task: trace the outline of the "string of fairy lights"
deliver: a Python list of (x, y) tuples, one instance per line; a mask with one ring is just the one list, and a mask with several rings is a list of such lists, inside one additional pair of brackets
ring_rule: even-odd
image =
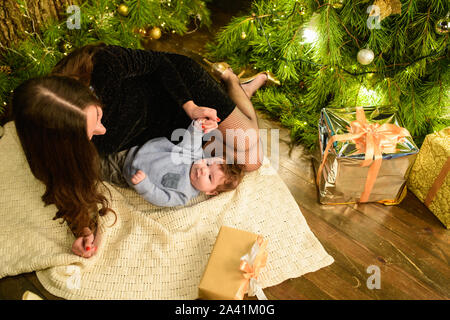
[[(417, 58), (412, 61), (405, 63), (397, 63), (389, 67), (396, 68), (400, 68), (405, 69), (410, 66), (423, 60), (426, 59), (443, 54), (448, 55), (448, 43), (442, 50), (436, 51), (426, 55), (421, 56)], [(265, 31), (262, 19), (267, 17), (274, 16), (271, 14), (268, 14), (260, 16), (252, 15), (252, 19), (256, 20), (269, 48), (271, 52), (275, 55), (277, 55), (276, 51), (274, 50), (268, 37)], [(298, 62), (302, 62), (318, 67), (322, 68), (327, 67), (332, 67), (329, 65), (315, 62), (311, 60), (302, 58), (290, 59), (283, 57), (273, 58), (278, 59), (284, 61), (288, 63)], [(372, 74), (383, 73), (387, 70), (379, 71), (373, 70), (357, 72), (347, 70), (343, 67), (339, 66), (332, 66), (339, 69), (352, 76), (359, 76), (367, 74)], [(305, 9), (297, 10), (297, 6), (301, 4), (296, 2), (290, 14), (285, 17), (288, 18), (296, 12), (303, 14)], [(312, 30), (307, 30), (310, 32)]]
[[(342, 66), (330, 65), (317, 62), (304, 58), (288, 59), (284, 57), (273, 58), (289, 63), (301, 62), (320, 68), (330, 67), (330, 69), (336, 68), (352, 76), (359, 76), (367, 74), (385, 74), (389, 68), (393, 68), (395, 73), (395, 71), (402, 70), (425, 59), (443, 55), (448, 55), (448, 43), (442, 50), (436, 51), (419, 57), (411, 61), (404, 63), (397, 63), (391, 66), (387, 66), (382, 70), (370, 70), (357, 72), (348, 70)], [(257, 22), (259, 27), (258, 30), (261, 30), (263, 36), (267, 44), (269, 49), (274, 54), (272, 55), (277, 56), (277, 52), (272, 45), (268, 35), (266, 33), (262, 19), (275, 16), (274, 14), (270, 14), (258, 15), (253, 14), (248, 20)], [(29, 14), (28, 8), (25, 1), (25, 6), (21, 4), (20, 7), (25, 10), (24, 16), (31, 20), (33, 29), (33, 34), (36, 34), (39, 41), (44, 45), (46, 53), (54, 55), (55, 51), (50, 47), (45, 46), (35, 29), (34, 23)], [(305, 8), (296, 0), (291, 12), (287, 15), (280, 16), (287, 19), (297, 12), (297, 13), (302, 15), (305, 14)], [(4, 47), (0, 42), (0, 47), (3, 49), (7, 49), (21, 55), (20, 53), (11, 48)], [(309, 33), (310, 40), (307, 42), (312, 42), (316, 39)], [(27, 55), (37, 63), (39, 63), (37, 59), (29, 54)], [(315, 33), (311, 29), (307, 29), (308, 32)], [(3, 102), (3, 105), (6, 106), (7, 102)]]

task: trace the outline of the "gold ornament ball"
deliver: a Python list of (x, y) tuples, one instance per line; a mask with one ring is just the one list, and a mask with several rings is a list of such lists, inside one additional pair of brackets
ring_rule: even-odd
[(299, 12), (300, 15), (304, 15), (306, 13), (306, 9), (304, 7), (300, 7)]
[(122, 4), (119, 5), (117, 10), (119, 14), (121, 14), (123, 16), (127, 16), (129, 14), (129, 10), (128, 6), (122, 3)]
[(148, 33), (150, 37), (150, 38), (154, 39), (158, 40), (157, 39), (161, 38), (162, 33), (160, 28), (158, 27), (153, 27)]
[(243, 31), (241, 34), (241, 38), (242, 40), (246, 39), (247, 36), (245, 32)]
[(436, 25), (436, 32), (439, 34), (443, 34), (448, 33), (449, 29), (449, 19), (447, 18), (443, 18), (438, 21)]

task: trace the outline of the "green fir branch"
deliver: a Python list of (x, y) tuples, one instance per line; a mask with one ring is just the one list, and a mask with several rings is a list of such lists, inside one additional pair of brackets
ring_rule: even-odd
[[(381, 29), (370, 29), (367, 23), (369, 16), (367, 12), (368, 6), (374, 3), (370, 0), (345, 1), (341, 9), (332, 8), (332, 1), (307, 0), (303, 1), (274, 0), (270, 1), (255, 1), (247, 15), (236, 17), (216, 35), (216, 43), (208, 45), (210, 56), (231, 61), (239, 67), (251, 62), (256, 71), (271, 69), (282, 81), (282, 87), (275, 89), (263, 89), (254, 97), (259, 109), (263, 109), (279, 119), (282, 124), (289, 127), (295, 140), (311, 147), (317, 137), (317, 118), (322, 107), (353, 107), (359, 104), (391, 105), (419, 145), (425, 135), (448, 123), (449, 115), (448, 35), (436, 33), (436, 22), (447, 15), (449, 8), (448, 0), (402, 0), (402, 13), (388, 16), (380, 23)], [(258, 32), (245, 41), (239, 38), (243, 25), (256, 16), (262, 16)], [(357, 52), (363, 48), (370, 48), (375, 54), (374, 60), (365, 67), (356, 61)], [(304, 42), (303, 33), (310, 23), (310, 18), (319, 19), (314, 29), (318, 35), (316, 42), (309, 43)], [(295, 3), (306, 8), (305, 15), (293, 14), (286, 8), (292, 8)], [(299, 83), (303, 83), (305, 89), (299, 89)], [(277, 96), (271, 90), (277, 90)], [(282, 103), (289, 107), (283, 108)]]

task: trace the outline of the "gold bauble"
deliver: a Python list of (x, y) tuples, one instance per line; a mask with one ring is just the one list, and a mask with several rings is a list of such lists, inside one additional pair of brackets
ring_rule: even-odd
[(401, 14), (401, 9), (402, 5), (400, 0), (375, 0), (373, 4), (373, 6), (378, 8), (378, 10), (373, 9), (370, 13), (369, 16), (375, 16), (379, 15), (379, 20), (380, 22), (386, 18), (387, 17), (394, 14)]
[(242, 40), (246, 39), (247, 35), (244, 31), (241, 33), (241, 38)]
[(118, 13), (122, 15), (123, 16), (127, 16), (129, 13), (129, 9), (127, 5), (122, 3), (122, 4), (119, 5), (117, 9)]
[(147, 32), (147, 34), (151, 37), (149, 38), (154, 39), (156, 40), (160, 38), (162, 34), (161, 29), (158, 27), (153, 27), (152, 29)]
[(299, 9), (299, 13), (300, 15), (304, 15), (306, 12), (306, 11), (305, 7), (300, 7)]

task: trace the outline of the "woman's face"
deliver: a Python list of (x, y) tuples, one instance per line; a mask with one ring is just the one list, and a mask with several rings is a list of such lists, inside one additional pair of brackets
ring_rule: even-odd
[(87, 122), (87, 134), (90, 141), (94, 135), (102, 135), (106, 133), (106, 128), (102, 125), (101, 121), (103, 114), (102, 109), (98, 106), (94, 105), (90, 105), (92, 106), (89, 106), (83, 110), (86, 114)]

